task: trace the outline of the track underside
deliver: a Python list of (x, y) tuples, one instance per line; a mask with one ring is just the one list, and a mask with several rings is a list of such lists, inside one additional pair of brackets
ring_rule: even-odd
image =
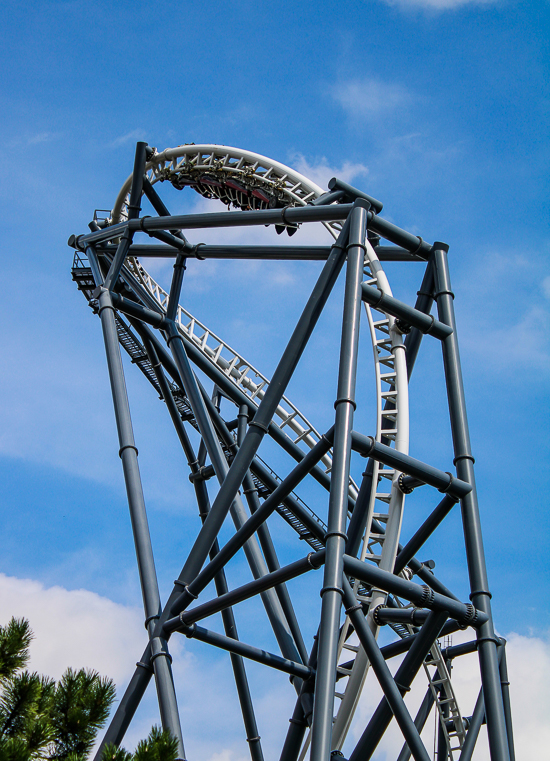
[[(251, 760), (279, 757), (283, 761), (327, 761), (335, 753), (355, 761), (372, 758), (381, 748), (397, 759), (470, 760), (485, 722), (491, 761), (514, 759), (504, 644), (493, 628), (461, 375), (446, 244), (430, 244), (382, 219), (380, 202), (335, 178), (326, 192), (291, 169), (256, 154), (222, 146), (188, 145), (158, 153), (138, 142), (133, 173), (122, 187), (112, 212), (91, 222), (91, 233), (69, 239), (76, 251), (71, 275), (102, 323), (149, 640), (95, 758), (99, 761), (106, 743), (121, 744), (151, 678), (155, 681), (162, 725), (178, 739), (180, 759), (186, 758), (184, 740), (193, 729), (181, 724), (169, 649), (170, 636), (178, 633), (228, 652)], [(270, 381), (179, 304), (186, 258), (319, 259), (320, 275)], [(161, 605), (124, 375), (120, 347), (147, 379), (165, 405), (186, 458), (201, 524), (165, 604)], [(284, 394), (338, 277), (345, 281), (334, 424), (321, 434)], [(445, 370), (456, 470), (447, 473), (409, 455), (409, 381), (424, 335), (440, 343)], [(415, 557), (458, 501), (461, 505), (471, 597), (465, 604), (433, 574), (433, 565)], [(282, 747), (264, 749), (246, 667), (249, 660), (290, 675), (293, 715), (280, 718)], [(290, 236), (314, 221), (327, 227), (327, 246), (260, 246), (192, 245), (183, 231), (267, 224)], [(360, 325), (365, 319), (373, 349), (377, 429), (366, 435), (354, 430), (354, 410), (364, 402), (355, 394)], [(177, 190), (189, 187), (238, 211), (171, 217), (155, 186), (167, 179)], [(394, 298), (381, 262), (425, 262), (425, 272), (414, 308)], [(273, 653), (238, 637), (236, 620), (240, 603), (256, 599), (270, 624)], [(401, 533), (406, 496), (417, 489), (441, 492), (429, 517), (403, 543)], [(461, 708), (451, 676), (467, 653), (477, 653), (480, 666), (477, 703)], [(301, 580), (308, 590), (314, 582), (321, 595), (320, 613), (315, 620), (293, 604), (287, 583), (297, 590)], [(172, 258), (175, 272), (168, 293), (155, 281), (141, 263), (148, 257)], [(230, 589), (226, 572), (244, 558), (252, 580)], [(365, 713), (370, 671), (384, 694), (375, 710)], [(270, 465), (258, 454), (264, 439), (285, 454)], [(387, 742), (393, 718), (401, 735), (401, 752)], [(325, 496), (313, 510), (307, 503), (312, 481)], [(352, 476), (353, 451), (365, 457), (363, 474)], [(454, 647), (447, 637), (461, 629), (471, 634)], [(141, 205), (148, 200), (156, 216), (140, 217)], [(414, 699), (418, 685), (425, 696), (413, 717)], [(136, 244), (133, 237), (144, 232), (154, 243)], [(214, 615), (214, 630), (201, 625)], [(439, 319), (429, 315), (435, 302)]]

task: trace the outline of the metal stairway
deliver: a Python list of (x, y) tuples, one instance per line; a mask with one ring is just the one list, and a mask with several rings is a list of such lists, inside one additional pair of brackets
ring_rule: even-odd
[[(150, 363), (144, 347), (125, 320), (116, 312), (117, 331), (120, 344), (129, 356), (133, 364), (136, 364), (160, 396), (161, 394), (154, 371)], [(292, 511), (286, 504), (280, 503), (275, 510), (299, 536), (316, 551), (324, 548), (324, 544), (316, 537), (312, 535), (308, 528)], [(72, 271), (72, 278), (76, 283), (78, 288), (85, 296), (90, 304), (94, 308), (93, 292), (95, 287), (91, 269), (87, 266), (82, 256), (75, 254)], [(182, 419), (189, 422), (197, 429), (196, 423), (191, 408), (187, 399), (176, 384), (170, 383), (171, 388), (174, 393), (174, 398)], [(299, 503), (319, 525), (322, 535), (326, 533), (326, 525), (318, 515), (293, 491), (290, 496)], [(253, 474), (253, 480), (260, 496), (264, 499), (272, 493), (272, 489), (263, 481), (257, 475)], [(261, 458), (257, 457), (264, 467), (268, 469), (274, 480), (280, 483), (281, 479)]]

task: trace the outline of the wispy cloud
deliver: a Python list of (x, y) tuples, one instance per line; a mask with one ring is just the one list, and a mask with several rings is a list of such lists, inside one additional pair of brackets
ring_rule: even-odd
[[(485, 367), (489, 372), (504, 371), (520, 380), (525, 367), (544, 373), (550, 372), (550, 276), (541, 276), (540, 269), (545, 269), (545, 264), (536, 257), (514, 254), (486, 254), (470, 274), (468, 307), (461, 316), (464, 327), (464, 348), (480, 361), (478, 368)], [(510, 273), (514, 273), (514, 278), (510, 279)]]
[(338, 83), (330, 88), (330, 93), (350, 117), (363, 119), (374, 120), (395, 112), (400, 109), (410, 106), (415, 99), (411, 92), (397, 82), (387, 82), (375, 77), (367, 77), (360, 79), (355, 79)]
[(295, 154), (291, 160), (293, 167), (299, 172), (326, 190), (329, 179), (335, 176), (347, 182), (351, 182), (354, 178), (368, 174), (369, 168), (363, 164), (346, 161), (340, 166), (331, 166), (325, 156), (310, 162), (301, 154)]
[(42, 132), (30, 133), (24, 133), (12, 138), (8, 140), (8, 146), (12, 148), (24, 146), (36, 146), (51, 142), (59, 138), (62, 134), (61, 132), (41, 131)]
[(478, 6), (482, 6), (496, 4), (499, 0), (382, 0), (388, 5), (398, 7), (404, 10), (413, 10), (420, 9), (436, 11), (437, 12), (457, 9), (467, 5)]
[(138, 140), (143, 139), (146, 134), (146, 130), (141, 128), (137, 128), (114, 139), (109, 145), (114, 148), (119, 147), (129, 142)]

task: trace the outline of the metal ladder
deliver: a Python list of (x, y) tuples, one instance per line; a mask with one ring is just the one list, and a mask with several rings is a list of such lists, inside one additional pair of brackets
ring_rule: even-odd
[[(429, 658), (423, 664), (434, 699), (439, 719), (439, 725), (444, 734), (449, 760), (454, 761), (454, 754), (460, 752), (464, 743), (466, 733), (463, 721), (452, 685), (450, 675), (438, 641), (436, 641), (431, 649)], [(429, 669), (435, 665), (435, 671), (432, 675)], [(448, 725), (452, 724), (452, 728)]]

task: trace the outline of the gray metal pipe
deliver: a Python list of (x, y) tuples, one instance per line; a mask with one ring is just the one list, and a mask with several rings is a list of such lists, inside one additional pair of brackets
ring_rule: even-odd
[(334, 177), (329, 180), (328, 185), (329, 190), (337, 192), (342, 190), (344, 201), (349, 202), (360, 198), (366, 201), (376, 214), (380, 213), (383, 208), (382, 202), (352, 186), (339, 178)]
[[(97, 232), (75, 237), (73, 242), (76, 247), (84, 249), (89, 243), (97, 243), (121, 237), (127, 227), (133, 232), (169, 229), (206, 229), (211, 228), (275, 224), (282, 225), (345, 220), (353, 207), (353, 204), (333, 204), (326, 206), (286, 207), (282, 209), (270, 210), (243, 211), (185, 215), (156, 218), (152, 217), (141, 220), (119, 223)], [(400, 247), (421, 258), (428, 259), (432, 252), (432, 247), (420, 238), (383, 219), (370, 210), (368, 214), (368, 228)]]
[(188, 625), (214, 614), (224, 609), (271, 589), (278, 584), (285, 582), (312, 570), (317, 570), (324, 564), (325, 550), (314, 553), (310, 553), (307, 557), (283, 567), (277, 571), (266, 575), (233, 590), (224, 595), (185, 611), (167, 621), (164, 626), (164, 632), (169, 633), (179, 630), (182, 625)]
[(208, 213), (145, 218), (137, 222), (133, 220), (112, 225), (100, 231), (80, 236), (74, 240), (78, 248), (93, 243), (112, 240), (121, 236), (128, 227), (132, 233), (140, 230), (144, 232), (167, 229), (174, 230), (223, 228), (277, 224), (285, 226), (289, 224), (295, 225), (308, 222), (341, 221), (346, 219), (354, 204), (343, 205), (286, 207), (280, 209)]
[(413, 602), (420, 607), (424, 607), (434, 610), (444, 610), (461, 624), (480, 628), (487, 621), (487, 615), (470, 604), (466, 604), (444, 596), (426, 586), (422, 586), (383, 570), (373, 565), (368, 565), (355, 558), (344, 555), (344, 566), (346, 573), (374, 587), (397, 595)]
[(183, 760), (185, 754), (167, 643), (165, 639), (155, 635), (155, 621), (159, 618), (161, 610), (160, 598), (143, 493), (137, 458), (137, 449), (135, 444), (113, 306), (108, 289), (102, 286), (99, 296), (99, 311), (103, 332), (120, 448), (119, 452), (122, 462), (132, 525), (146, 621), (146, 626), (150, 639), (150, 655), (153, 665), (163, 728), (168, 728), (178, 741), (178, 753)]
[(469, 493), (473, 487), (468, 481), (458, 479), (450, 473), (444, 472), (404, 453), (398, 452), (390, 447), (375, 441), (373, 437), (365, 436), (354, 431), (352, 435), (352, 447), (361, 454), (372, 458), (416, 478), (425, 483), (435, 487), (440, 491), (460, 498)]
[(215, 559), (206, 565), (172, 606), (171, 610), (173, 614), (179, 612), (197, 597), (210, 582), (219, 569), (225, 566), (229, 561), (270, 515), (304, 477), (313, 463), (321, 459), (331, 446), (331, 435), (324, 436), (306, 456), (302, 462), (282, 481), (262, 504), (228, 541), (220, 550)]
[[(189, 258), (204, 259), (255, 259), (275, 261), (297, 260), (312, 261), (326, 261), (330, 253), (331, 246), (263, 245), (214, 245), (198, 243), (194, 245), (190, 244), (184, 251)], [(175, 258), (182, 250), (181, 246), (132, 243), (128, 251), (128, 255), (143, 258)], [(424, 258), (414, 256), (407, 250), (394, 246), (374, 246), (379, 261), (392, 261), (425, 262)], [(118, 247), (113, 244), (102, 244), (99, 252), (113, 255)], [(75, 237), (71, 236), (69, 247), (73, 247), (77, 244)]]
[[(414, 723), (419, 733), (421, 733), (429, 716), (435, 701), (431, 688), (428, 688), (415, 718)], [(402, 749), (396, 761), (408, 761), (411, 755), (411, 751), (406, 743)], [(437, 671), (434, 676), (435, 680), (437, 677)]]
[[(406, 693), (434, 642), (440, 634), (446, 617), (444, 613), (438, 612), (432, 612), (415, 639), (395, 675), (394, 680), (402, 692)], [(392, 718), (392, 712), (385, 696), (375, 711), (354, 750), (350, 756), (349, 761), (368, 761), (374, 752)]]
[(355, 402), (355, 393), (361, 302), (360, 286), (363, 272), (367, 214), (367, 204), (358, 201), (351, 215), (345, 288), (335, 420), (334, 440), (326, 540), (326, 552), (319, 633), (319, 652), (317, 673), (315, 685), (311, 748), (311, 761), (327, 761), (330, 759), (340, 611), (342, 602), (341, 582), (346, 538), (347, 500), (351, 451), (351, 435)]
[[(187, 434), (153, 343), (144, 331), (141, 336), (165, 403), (192, 473), (196, 473), (200, 467)], [(232, 652), (230, 657), (239, 701), (252, 761), (263, 761), (263, 753), (246, 673), (242, 657)], [(204, 483), (195, 483), (194, 487), (201, 520), (204, 521), (209, 511), (209, 503), (207, 491)], [(221, 612), (225, 635), (238, 641), (238, 633), (232, 608), (226, 608)], [(223, 566), (216, 574), (214, 578), (217, 596), (228, 593), (228, 587)], [(161, 629), (168, 615), (173, 601), (179, 593), (178, 579), (155, 629)], [(209, 552), (212, 560), (219, 551), (217, 539)]]
[(456, 497), (449, 495), (445, 495), (441, 501), (419, 528), (403, 548), (399, 552), (396, 559), (394, 570), (394, 574), (398, 575), (402, 571), (423, 545), (458, 501)]
[(478, 650), (486, 711), (491, 761), (509, 761), (510, 757), (498, 665), (497, 648), (498, 643), (493, 626), (488, 583), (473, 465), (474, 461), (471, 450), (456, 328), (453, 299), (447, 259), (448, 245), (434, 242), (434, 257), (438, 318), (454, 330), (442, 343), (444, 366), (456, 468), (458, 477), (472, 485), (472, 490), (461, 498), (462, 516), (471, 592), (470, 597), (476, 608), (483, 610), (488, 619), (478, 630)]
[(128, 222), (119, 241), (117, 249), (110, 266), (109, 271), (105, 279), (105, 287), (111, 291), (116, 283), (134, 235), (134, 231), (130, 229), (130, 223), (138, 218), (141, 210), (140, 203), (142, 192), (143, 175), (147, 157), (146, 151), (147, 143), (143, 142), (137, 142), (136, 148), (133, 173), (128, 206)]
[(308, 679), (312, 673), (312, 669), (300, 663), (289, 660), (255, 647), (236, 639), (224, 636), (211, 630), (193, 624), (179, 629), (186, 637), (195, 639), (271, 667), (301, 679)]
[(412, 327), (416, 327), (421, 333), (431, 335), (441, 340), (445, 339), (453, 330), (447, 325), (440, 322), (433, 317), (422, 312), (389, 295), (385, 294), (380, 290), (362, 282), (362, 299), (367, 303), (401, 320)]

